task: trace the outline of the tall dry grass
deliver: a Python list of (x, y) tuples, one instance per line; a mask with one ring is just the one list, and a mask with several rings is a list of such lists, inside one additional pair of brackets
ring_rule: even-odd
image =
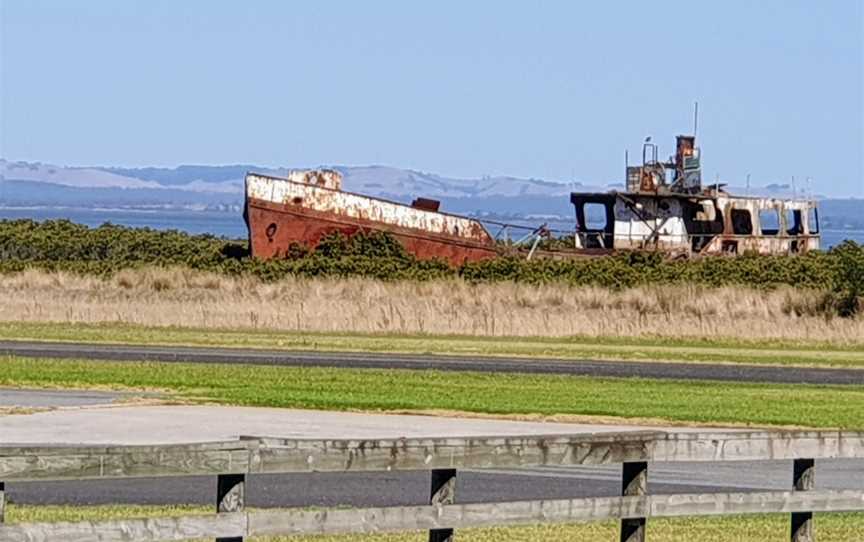
[(823, 293), (787, 288), (768, 292), (736, 287), (661, 286), (615, 291), (600, 288), (557, 285), (536, 286), (508, 283), (474, 285), (458, 280), (389, 283), (366, 279), (288, 279), (273, 283), (181, 269), (125, 270), (106, 280), (53, 272), (29, 271), (0, 277), (0, 320), (46, 322), (118, 322), (156, 326), (271, 329), (275, 330), (458, 334), (498, 336), (620, 336), (717, 337), (835, 341), (842, 343), (860, 343), (864, 338), (864, 318), (846, 319), (833, 317), (822, 309)]

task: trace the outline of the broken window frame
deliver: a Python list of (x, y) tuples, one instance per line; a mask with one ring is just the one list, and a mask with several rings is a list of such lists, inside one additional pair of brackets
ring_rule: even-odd
[[(754, 226), (753, 215), (749, 209), (732, 207), (730, 214), (730, 219), (732, 230), (734, 235), (751, 236), (754, 234)], [(740, 228), (738, 227), (746, 224), (746, 228)]]
[(779, 210), (775, 207), (758, 208), (758, 218), (760, 235), (765, 236), (776, 236), (780, 235), (781, 229), (781, 218)]
[(818, 208), (814, 207), (809, 207), (807, 215), (807, 233), (811, 235), (819, 234), (820, 230), (819, 215)]

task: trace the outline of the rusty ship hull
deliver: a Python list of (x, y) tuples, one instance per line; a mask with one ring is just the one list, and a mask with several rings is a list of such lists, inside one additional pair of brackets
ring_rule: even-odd
[[(386, 232), (398, 240), (417, 259), (442, 259), (454, 266), (504, 255), (550, 258), (593, 257), (621, 252), (650, 251), (683, 258), (750, 253), (766, 255), (800, 254), (820, 249), (819, 219), (816, 200), (743, 197), (730, 195), (719, 182), (707, 187), (702, 186), (700, 152), (693, 134), (676, 137), (676, 153), (667, 161), (658, 160), (658, 146), (647, 141), (643, 144), (642, 165), (625, 165), (626, 192), (572, 193), (570, 199), (575, 211), (574, 231), (554, 232), (544, 225), (534, 228), (485, 221), (502, 228), (493, 239), (481, 222), (467, 217), (439, 212), (437, 201), (419, 198), (409, 205), (344, 191), (340, 172), (333, 170), (292, 171), (284, 178), (249, 173), (246, 177), (246, 217), (252, 256), (264, 259), (285, 257), (293, 243), (314, 249), (325, 235), (336, 232), (350, 236), (360, 232)], [(508, 234), (521, 228), (526, 235), (514, 243)], [(554, 251), (541, 242), (552, 240), (557, 232)], [(497, 242), (504, 231), (508, 237)]]
[(360, 232), (386, 232), (399, 241), (408, 253), (419, 259), (442, 259), (455, 266), (468, 262), (492, 258), (498, 255), (495, 241), (482, 224), (466, 217), (438, 212), (436, 202), (429, 200), (417, 200), (413, 206), (348, 192), (341, 191), (341, 175), (334, 170), (293, 171), (285, 178), (254, 174), (246, 175), (246, 216), (252, 257), (264, 259), (285, 257), (293, 243), (313, 249), (325, 235), (337, 232), (350, 236)]

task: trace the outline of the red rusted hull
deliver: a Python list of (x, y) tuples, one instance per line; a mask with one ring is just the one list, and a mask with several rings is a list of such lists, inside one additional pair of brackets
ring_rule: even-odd
[(359, 232), (386, 232), (398, 240), (409, 253), (419, 259), (442, 259), (456, 267), (465, 262), (477, 261), (492, 258), (498, 255), (494, 243), (473, 243), (466, 239), (395, 226), (365, 219), (317, 211), (298, 205), (274, 203), (250, 198), (247, 202), (247, 218), (252, 256), (264, 259), (284, 257), (293, 242), (313, 249), (325, 235), (338, 232), (349, 236)]

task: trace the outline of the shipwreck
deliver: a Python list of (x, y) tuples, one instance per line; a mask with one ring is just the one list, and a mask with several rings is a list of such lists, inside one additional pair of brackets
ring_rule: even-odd
[[(658, 251), (675, 258), (741, 253), (796, 254), (818, 249), (820, 241), (816, 200), (749, 197), (729, 195), (722, 184), (702, 186), (700, 152), (693, 135), (677, 136), (675, 154), (666, 161), (658, 160), (658, 146), (647, 141), (643, 144), (641, 164), (626, 167), (626, 190), (593, 193), (575, 192), (569, 197), (575, 211), (574, 229), (564, 232), (551, 230), (544, 224), (533, 228), (478, 219), (442, 212), (438, 201), (421, 197), (408, 204), (343, 191), (341, 173), (330, 169), (292, 171), (284, 178), (248, 172), (245, 179), (246, 206), (244, 211), (252, 257), (264, 259), (286, 257), (293, 243), (313, 249), (325, 235), (337, 232), (350, 236), (360, 232), (385, 232), (395, 237), (417, 259), (441, 258), (454, 266), (507, 254), (521, 254), (527, 257), (571, 258), (630, 251)], [(525, 235), (513, 242), (510, 232), (525, 230)], [(493, 236), (486, 226), (497, 226), (499, 232)]]

